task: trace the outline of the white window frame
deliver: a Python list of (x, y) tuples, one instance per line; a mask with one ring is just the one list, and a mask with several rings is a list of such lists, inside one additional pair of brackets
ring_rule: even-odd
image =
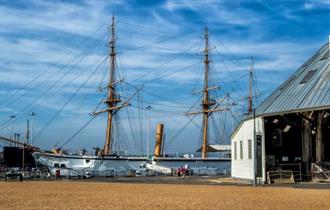
[(252, 139), (248, 139), (248, 159), (252, 159)]
[(240, 158), (242, 161), (244, 157), (243, 152), (243, 142), (241, 139), (240, 144)]

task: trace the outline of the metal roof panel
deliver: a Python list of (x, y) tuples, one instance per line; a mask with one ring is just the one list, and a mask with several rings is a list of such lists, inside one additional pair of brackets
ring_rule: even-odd
[[(268, 115), (272, 113), (277, 113), (298, 110), (302, 110), (314, 107), (326, 107), (330, 105), (330, 59), (328, 55), (329, 53), (329, 45), (328, 43), (323, 46), (310, 58), (292, 75), (281, 85), (266, 99), (259, 105), (255, 112), (259, 115)], [(316, 70), (313, 74), (309, 72)]]

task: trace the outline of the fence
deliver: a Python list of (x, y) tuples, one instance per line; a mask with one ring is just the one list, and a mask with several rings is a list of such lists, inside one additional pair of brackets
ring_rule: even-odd
[(276, 171), (267, 171), (267, 183), (269, 184), (278, 183), (282, 184), (289, 183), (293, 183), (295, 182), (293, 172), (292, 170), (278, 170)]

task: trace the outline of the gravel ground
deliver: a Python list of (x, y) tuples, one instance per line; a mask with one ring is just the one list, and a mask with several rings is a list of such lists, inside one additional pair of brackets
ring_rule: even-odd
[(0, 182), (0, 209), (161, 209), (225, 209), (322, 209), (330, 209), (330, 188), (326, 189), (296, 188), (291, 186), (285, 187), (264, 186), (255, 188), (250, 186), (226, 185), (179, 184), (133, 183), (93, 182), (73, 181), (64, 180), (60, 181), (51, 181), (47, 182), (43, 181), (5, 182)]

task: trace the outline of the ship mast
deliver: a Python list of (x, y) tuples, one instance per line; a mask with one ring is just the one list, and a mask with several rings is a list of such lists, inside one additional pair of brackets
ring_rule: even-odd
[(108, 111), (107, 109), (108, 115), (107, 119), (106, 138), (103, 151), (104, 156), (105, 155), (110, 155), (112, 151), (111, 145), (112, 135), (112, 129), (113, 117), (116, 106), (116, 104), (121, 101), (117, 98), (117, 96), (115, 90), (115, 75), (116, 71), (115, 66), (116, 53), (115, 48), (115, 19), (113, 15), (112, 19), (111, 30), (111, 38), (109, 42), (110, 68), (109, 78), (108, 89), (108, 96), (105, 102), (108, 107)]
[(248, 105), (248, 112), (247, 114), (251, 115), (253, 112), (253, 93), (252, 89), (253, 83), (253, 77), (254, 63), (254, 59), (252, 55), (251, 59), (251, 63), (249, 71), (249, 88)]
[[(228, 110), (228, 108), (225, 108), (219, 107), (219, 103), (209, 97), (209, 90), (219, 89), (219, 86), (209, 87), (209, 62), (210, 64), (209, 55), (209, 36), (208, 29), (209, 28), (205, 27), (204, 40), (205, 38), (204, 60), (204, 87), (202, 91), (200, 92), (203, 92), (202, 107), (200, 111), (198, 112), (187, 113), (186, 115), (190, 115), (203, 114), (203, 121), (202, 119), (203, 127), (203, 134), (202, 153), (202, 157), (203, 159), (207, 158), (209, 141), (209, 136), (208, 132), (209, 128), (209, 118), (212, 113), (215, 112)], [(216, 106), (212, 108), (213, 105), (217, 105)]]
[(211, 104), (209, 102), (209, 95), (208, 86), (209, 80), (208, 82), (209, 66), (209, 58), (208, 39), (208, 30), (206, 26), (205, 31), (205, 42), (204, 61), (204, 91), (202, 104), (203, 110), (202, 108), (203, 114), (203, 137), (202, 154), (202, 158), (206, 158), (207, 157), (208, 137), (208, 121), (209, 113), (206, 111), (208, 111)]
[(126, 99), (122, 101), (119, 95), (116, 91), (116, 85), (124, 81), (123, 79), (116, 81), (116, 60), (115, 39), (116, 41), (115, 32), (115, 18), (113, 15), (112, 22), (110, 32), (111, 34), (109, 42), (109, 55), (110, 61), (109, 59), (110, 64), (109, 66), (110, 70), (109, 77), (109, 81), (107, 86), (108, 92), (106, 100), (103, 102), (107, 105), (106, 109), (91, 113), (92, 115), (96, 115), (107, 112), (107, 120), (106, 135), (105, 142), (103, 150), (101, 154), (107, 156), (114, 152), (112, 151), (113, 139), (113, 120), (114, 116), (121, 108), (126, 107), (130, 105), (129, 103), (132, 98), (143, 88), (143, 85), (137, 88), (135, 92)]

